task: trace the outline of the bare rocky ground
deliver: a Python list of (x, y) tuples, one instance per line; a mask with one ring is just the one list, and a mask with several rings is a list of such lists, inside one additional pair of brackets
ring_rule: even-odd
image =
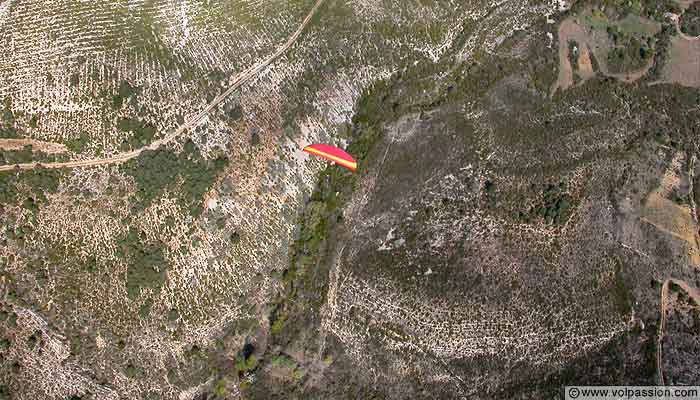
[[(554, 398), (565, 384), (653, 384), (656, 380), (656, 343), (661, 283), (671, 277), (697, 286), (697, 204), (698, 90), (656, 82), (673, 55), (655, 58), (649, 74), (627, 83), (601, 72), (593, 50), (585, 82), (550, 95), (561, 61), (556, 33), (560, 22), (582, 10), (550, 16), (554, 4), (522, 8), (519, 2), (490, 6), (447, 2), (385, 3), (327, 1), (297, 44), (179, 140), (121, 165), (65, 170), (38, 170), (2, 175), (2, 278), (0, 395), (10, 399), (90, 399), (386, 398)], [(145, 145), (178, 125), (177, 113), (195, 114), (226, 87), (226, 76), (273, 51), (314, 2), (292, 2), (275, 20), (269, 10), (243, 2), (248, 29), (218, 32), (232, 44), (209, 46), (215, 14), (202, 7), (190, 29), (174, 21), (180, 10), (168, 3), (158, 11), (187, 49), (192, 65), (215, 64), (221, 70), (190, 91), (174, 90), (163, 120), (147, 112), (137, 121), (119, 119), (138, 114), (138, 103), (172, 87), (173, 70), (163, 87), (147, 86), (154, 62), (144, 59), (134, 88), (112, 83), (120, 108), (104, 111), (114, 122), (82, 136), (79, 129), (58, 135), (70, 120), (65, 114), (47, 111), (47, 131), (31, 121), (32, 91), (16, 90), (5, 104), (3, 131), (66, 145), (73, 157), (85, 159)], [(674, 298), (666, 326), (663, 363), (667, 382), (700, 383), (692, 358), (697, 340), (694, 307)], [(357, 175), (302, 157), (297, 148), (311, 141), (344, 142), (361, 163)], [(262, 37), (240, 64), (226, 65), (227, 56), (242, 48), (251, 32), (275, 33)], [(645, 17), (661, 22), (665, 6), (643, 4)], [(0, 18), (22, 9), (21, 2), (0, 3)], [(102, 120), (86, 109), (77, 114), (86, 125)], [(667, 20), (659, 37), (676, 28)], [(120, 53), (107, 47), (103, 61)], [(31, 81), (26, 73), (5, 80)], [(27, 151), (9, 158), (33, 157)]]

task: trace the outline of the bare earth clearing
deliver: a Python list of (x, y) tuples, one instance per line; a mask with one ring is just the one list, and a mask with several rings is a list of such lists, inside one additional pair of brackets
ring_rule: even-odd
[(664, 83), (678, 83), (684, 86), (693, 87), (700, 87), (700, 40), (697, 38), (688, 38), (684, 35), (673, 37), (670, 45), (671, 47), (669, 51), (670, 58), (668, 64), (665, 66), (663, 74), (664, 78)]
[(698, 242), (697, 227), (689, 208), (680, 206), (672, 201), (662, 197), (657, 193), (652, 193), (647, 200), (641, 220), (652, 225), (659, 230), (675, 237), (687, 243), (692, 263), (696, 266), (700, 264), (700, 250), (698, 246)]
[(41, 151), (48, 154), (64, 153), (68, 150), (65, 145), (58, 143), (42, 141), (30, 139), (0, 139), (0, 149), (5, 150), (20, 150), (26, 146), (32, 146), (32, 151)]

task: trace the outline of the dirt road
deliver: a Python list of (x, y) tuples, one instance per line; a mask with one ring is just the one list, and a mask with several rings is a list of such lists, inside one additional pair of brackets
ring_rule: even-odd
[(294, 44), (325, 0), (318, 0), (297, 29), (282, 46), (264, 60), (240, 73), (231, 80), (231, 86), (212, 100), (204, 109), (184, 123), (174, 131), (144, 147), (128, 152), (122, 153), (106, 158), (41, 164), (35, 162), (0, 166), (0, 172), (18, 169), (27, 170), (35, 168), (39, 165), (45, 168), (57, 169), (104, 165), (110, 164), (121, 163), (138, 156), (145, 150), (154, 150), (161, 146), (170, 142), (199, 123), (215, 108), (237, 89), (254, 77), (290, 48)]
[(684, 281), (672, 278), (667, 280), (662, 284), (661, 297), (661, 318), (657, 342), (657, 371), (659, 378), (660, 385), (664, 385), (662, 352), (662, 343), (666, 321), (667, 303), (668, 292), (671, 283), (678, 285), (683, 290), (698, 304), (700, 304), (700, 290), (689, 285)]

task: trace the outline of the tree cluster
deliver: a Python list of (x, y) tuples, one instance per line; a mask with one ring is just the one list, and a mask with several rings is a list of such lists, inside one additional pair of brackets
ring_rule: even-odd
[(203, 195), (211, 188), (218, 173), (224, 169), (228, 162), (226, 158), (218, 158), (214, 160), (207, 160), (202, 157), (192, 142), (188, 141), (181, 153), (177, 154), (172, 151), (161, 148), (142, 152), (138, 157), (122, 165), (122, 169), (134, 177), (137, 187), (137, 201), (134, 205), (134, 211), (141, 211), (148, 207), (155, 199), (162, 195), (165, 190), (169, 190), (178, 197), (182, 205), (189, 209), (191, 214), (196, 217), (200, 215), (202, 211), (201, 203)]

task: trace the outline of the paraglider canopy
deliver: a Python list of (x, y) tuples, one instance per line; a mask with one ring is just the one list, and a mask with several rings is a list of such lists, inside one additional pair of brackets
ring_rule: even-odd
[(352, 171), (356, 171), (357, 165), (356, 161), (345, 151), (337, 147), (324, 144), (313, 144), (304, 148), (303, 151), (310, 153), (326, 159)]

